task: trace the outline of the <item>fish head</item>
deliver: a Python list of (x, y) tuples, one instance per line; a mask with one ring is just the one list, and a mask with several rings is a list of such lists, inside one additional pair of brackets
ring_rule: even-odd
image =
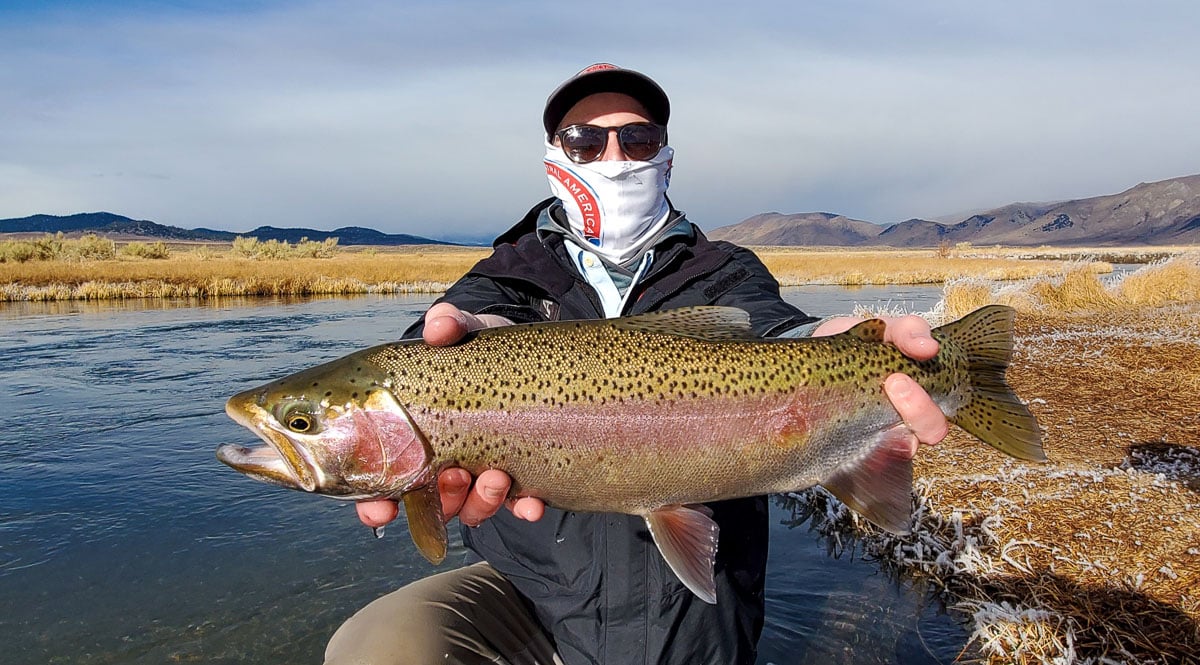
[(218, 459), (241, 473), (267, 483), (349, 500), (398, 496), (428, 479), (433, 455), (429, 444), (408, 412), (391, 391), (387, 374), (370, 363), (364, 353), (358, 353), (235, 395), (226, 402), (227, 415), (256, 434), (267, 444), (251, 448), (227, 443), (217, 448)]

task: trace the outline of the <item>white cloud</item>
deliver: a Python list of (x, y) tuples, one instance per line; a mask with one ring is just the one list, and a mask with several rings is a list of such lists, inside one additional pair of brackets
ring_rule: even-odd
[(1114, 3), (1012, 3), (986, 6), (949, 2), (770, 3), (752, 10), (724, 5), (617, 3), (586, 12), (558, 3), (265, 3), (216, 14), (199, 5), (169, 11), (95, 2), (89, 12), (47, 2), (0, 19), (0, 86), (7, 91), (0, 117), (0, 216), (106, 210), (170, 224), (246, 230), (259, 224), (326, 227), (355, 224), (437, 237), (500, 231), (548, 192), (540, 168), (540, 111), (546, 95), (560, 80), (591, 61), (608, 60), (653, 74), (669, 91), (674, 107), (672, 138), (678, 157), (671, 198), (709, 229), (765, 210), (833, 212), (883, 222), (1005, 203), (1110, 193), (1142, 181), (1200, 172), (1200, 128), (1193, 118), (1200, 94), (1185, 73), (1200, 51), (1189, 31), (1200, 11), (1187, 2), (1143, 2), (1135, 11)]

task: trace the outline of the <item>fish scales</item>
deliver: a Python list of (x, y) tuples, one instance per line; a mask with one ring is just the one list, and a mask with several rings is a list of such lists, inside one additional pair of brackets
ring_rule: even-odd
[(226, 412), (268, 442), (262, 449), (222, 445), (217, 458), (244, 473), (264, 481), (346, 499), (401, 497), (414, 541), (431, 562), (444, 558), (447, 541), (435, 476), (447, 466), (461, 466), (476, 474), (493, 467), (511, 475), (513, 496), (535, 496), (566, 510), (620, 512), (642, 516), (670, 566), (701, 599), (715, 603), (711, 572), (718, 528), (695, 503), (801, 489), (820, 483), (870, 520), (896, 532), (908, 529), (912, 471), (909, 438), (883, 391), (884, 378), (897, 371), (910, 375), (930, 394), (950, 420), (1001, 451), (1022, 459), (1044, 460), (1036, 419), (1004, 383), (1012, 348), (1012, 309), (993, 305), (933, 331), (941, 350), (931, 361), (913, 361), (883, 341), (884, 322), (868, 321), (833, 337), (765, 340), (754, 337), (744, 311), (708, 306), (608, 320), (518, 325), (479, 331), (457, 346), (434, 347), (412, 340), (374, 347), (230, 397)]
[[(811, 445), (811, 440), (827, 440), (868, 413), (886, 414), (889, 408), (881, 387), (883, 377), (897, 370), (919, 375), (942, 398), (954, 381), (954, 364), (914, 363), (888, 346), (849, 337), (820, 340), (708, 340), (579, 322), (489, 330), (462, 349), (409, 345), (391, 345), (366, 358), (387, 372), (398, 401), (407, 405), (430, 439), (441, 462), (460, 465), (476, 473), (488, 468), (505, 469), (517, 480), (516, 492), (536, 496), (558, 507), (574, 510), (647, 510), (666, 501), (682, 503), (782, 491), (816, 483), (824, 472), (856, 453), (834, 456)], [(770, 482), (754, 484), (767, 468), (773, 470)], [(495, 366), (509, 368), (497, 379)], [(672, 464), (686, 455), (687, 466)], [(696, 477), (706, 481), (697, 489)]]

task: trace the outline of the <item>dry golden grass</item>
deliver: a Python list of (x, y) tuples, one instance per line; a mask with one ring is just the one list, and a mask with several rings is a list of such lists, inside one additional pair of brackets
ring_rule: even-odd
[[(937, 250), (856, 249), (834, 248), (756, 247), (754, 251), (783, 286), (814, 284), (859, 285), (940, 283), (968, 276), (988, 280), (1014, 280), (1060, 273), (1065, 261), (1060, 259), (1024, 259), (1013, 256), (977, 256), (947, 255)], [(1099, 273), (1111, 272), (1112, 265), (1101, 262), (1089, 262), (1090, 269)]]
[(1156, 307), (1179, 302), (1200, 302), (1200, 253), (1193, 252), (1182, 256), (1177, 259), (1154, 264), (1129, 275), (1118, 284), (1117, 289), (1122, 300), (1135, 304)]
[(1168, 316), (1147, 308), (1063, 316), (1021, 318), (1010, 383), (1030, 404), (1044, 431), (1049, 465), (1029, 465), (1005, 461), (959, 432), (917, 460), (916, 472), (925, 482), (927, 501), (941, 514), (998, 516), (990, 529), (995, 545), (981, 568), (946, 583), (959, 595), (974, 596), (980, 607), (1003, 603), (1037, 611), (1054, 639), (1030, 639), (1020, 621), (1006, 620), (975, 628), (980, 641), (998, 640), (991, 662), (1054, 662), (1067, 656), (1061, 645), (1069, 643), (1076, 658), (1110, 658), (1118, 662), (1184, 662), (1200, 653), (1200, 457), (1200, 410), (1194, 401), (1200, 389), (1200, 305), (1175, 306)]
[(1038, 664), (1067, 663), (1198, 663), (1200, 656), (1200, 407), (1200, 303), (1164, 308), (1129, 308), (1106, 312), (1020, 316), (1009, 382), (1038, 418), (1050, 463), (1040, 464), (1012, 461), (957, 429), (940, 445), (923, 449), (914, 464), (916, 525), (911, 536), (896, 537), (877, 531), (822, 493), (807, 493), (801, 513), (828, 517), (819, 527), (833, 538), (844, 538), (844, 530), (857, 531), (867, 552), (943, 590), (949, 604), (964, 616), (972, 635), (965, 662)]
[(1113, 246), (1077, 247), (1053, 247), (1049, 246), (1027, 247), (973, 246), (969, 243), (959, 243), (949, 250), (951, 255), (977, 258), (986, 256), (1025, 259), (1035, 259), (1069, 261), (1101, 261), (1111, 263), (1148, 263), (1164, 260), (1182, 254), (1190, 253), (1196, 250), (1194, 245), (1144, 246), (1128, 247)]
[(176, 252), (166, 260), (144, 260), (126, 257), (113, 260), (77, 262), (49, 261), (0, 264), (0, 301), (82, 299), (204, 297), (230, 296), (432, 292), (442, 291), (490, 251), (482, 248), (450, 248), (432, 246), (407, 248), (402, 251), (341, 252), (330, 258), (295, 258), (275, 261), (235, 257), (211, 250)]
[(947, 320), (955, 319), (981, 306), (994, 303), (1008, 305), (1025, 314), (1063, 313), (1143, 306), (1160, 307), (1170, 304), (1200, 301), (1200, 253), (1192, 251), (1143, 267), (1111, 284), (1102, 283), (1097, 277), (1093, 264), (1069, 262), (1057, 273), (1043, 278), (1003, 284), (972, 277), (948, 281), (940, 313)]
[(957, 318), (956, 310), (1005, 300), (1021, 304), (1009, 382), (1040, 420), (1049, 464), (1022, 463), (1005, 457), (956, 429), (941, 445), (924, 449), (915, 461), (917, 526), (911, 536), (894, 537), (879, 533), (845, 511), (830, 510), (827, 496), (813, 492), (806, 513), (836, 516), (823, 530), (849, 525), (860, 530), (865, 548), (945, 590), (952, 606), (970, 618), (972, 645), (986, 663), (1200, 663), (1200, 360), (1200, 262), (1194, 254), (1149, 266), (1110, 286), (1078, 269), (1052, 279), (1002, 286), (976, 282), (948, 287), (941, 314)]
[[(106, 260), (50, 260), (0, 263), (0, 301), (32, 300), (195, 297), (423, 292), (437, 292), (445, 288), (491, 251), (485, 248), (434, 246), (391, 248), (340, 249), (331, 258), (286, 258), (275, 260), (256, 260), (238, 255), (237, 248), (227, 245), (170, 246), (167, 259), (149, 260), (121, 252)], [(968, 276), (989, 280), (1010, 280), (1062, 273), (1064, 260), (1032, 259), (989, 254), (969, 257), (958, 250), (948, 253), (931, 250), (849, 250), (845, 248), (763, 248), (755, 250), (784, 286), (807, 284), (841, 284), (845, 285), (939, 283)], [(1109, 263), (1074, 261), (1083, 270), (1100, 273), (1112, 271)]]

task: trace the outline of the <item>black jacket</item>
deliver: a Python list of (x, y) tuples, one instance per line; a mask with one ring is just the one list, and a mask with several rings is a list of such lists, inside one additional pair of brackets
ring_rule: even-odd
[[(710, 504), (721, 531), (716, 568), (718, 604), (706, 605), (681, 584), (659, 554), (641, 518), (622, 514), (571, 513), (548, 508), (542, 520), (529, 524), (502, 510), (478, 528), (462, 530), (467, 547), (506, 576), (528, 600), (567, 664), (603, 663), (616, 665), (647, 664), (753, 663), (764, 616), (764, 580), (767, 555), (768, 511), (765, 496)], [(535, 229), (538, 216), (554, 199), (537, 204), (517, 225), (496, 240), (493, 254), (478, 263), (441, 298), (469, 312), (501, 314), (516, 322), (604, 318), (598, 296), (572, 266), (560, 234), (544, 234), (540, 240)], [(709, 304), (736, 306), (749, 312), (754, 331), (767, 337), (815, 320), (781, 299), (777, 282), (752, 252), (728, 243), (709, 242), (696, 227), (691, 237), (671, 236), (656, 248), (655, 264), (637, 285), (624, 314)], [(405, 335), (418, 335), (423, 322), (418, 322)]]

